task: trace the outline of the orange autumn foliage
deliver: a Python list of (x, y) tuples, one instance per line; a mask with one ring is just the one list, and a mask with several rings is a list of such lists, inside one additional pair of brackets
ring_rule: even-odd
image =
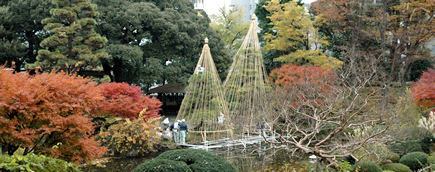
[(143, 109), (147, 108), (147, 111), (145, 112), (144, 119), (149, 119), (159, 117), (158, 113), (160, 109), (161, 103), (158, 99), (149, 96), (143, 95), (143, 92), (140, 87), (132, 85), (125, 83), (105, 83), (97, 86), (105, 98), (105, 101), (101, 102), (98, 112), (101, 116), (117, 116), (131, 119), (139, 117), (137, 116)]
[(278, 88), (277, 90), (281, 91), (285, 94), (291, 95), (294, 103), (291, 104), (294, 106), (299, 106), (303, 104), (313, 104), (317, 106), (326, 98), (330, 97), (334, 95), (336, 86), (333, 84), (338, 80), (337, 76), (333, 70), (325, 68), (320, 67), (308, 66), (294, 66), (290, 64), (286, 64), (279, 68), (272, 70), (270, 74), (270, 79), (272, 84)]
[(53, 73), (43, 73), (30, 76), (28, 73), (19, 73), (13, 74), (12, 71), (4, 70), (4, 67), (0, 67), (0, 142), (3, 153), (13, 154), (20, 147), (24, 148), (24, 154), (32, 152), (45, 154), (53, 157), (60, 158), (78, 163), (97, 158), (104, 154), (107, 148), (100, 146), (99, 142), (95, 141), (90, 135), (94, 129), (93, 124), (89, 117), (91, 110), (97, 106), (103, 99), (95, 85), (91, 80), (77, 76), (71, 76), (63, 72)]
[(411, 92), (413, 96), (414, 100), (414, 102), (418, 105), (420, 105), (426, 107), (426, 108), (435, 106), (435, 70), (433, 69), (429, 69), (428, 71), (424, 72), (420, 79), (416, 82), (412, 82)]

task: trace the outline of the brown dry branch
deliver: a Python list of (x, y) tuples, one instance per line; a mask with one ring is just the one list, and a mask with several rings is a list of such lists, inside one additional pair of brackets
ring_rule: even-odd
[(378, 67), (376, 62), (376, 58), (367, 53), (365, 54), (359, 53), (359, 58), (349, 58), (347, 65), (337, 72), (338, 78), (336, 82), (322, 90), (308, 82), (304, 84), (283, 86), (276, 87), (274, 91), (267, 95), (267, 103), (260, 105), (257, 110), (261, 117), (265, 117), (269, 131), (277, 131), (273, 134), (277, 136), (275, 140), (265, 139), (265, 141), (272, 145), (267, 149), (285, 150), (293, 154), (298, 151), (302, 151), (314, 155), (326, 161), (328, 166), (334, 167), (338, 167), (340, 158), (351, 157), (358, 161), (365, 157), (355, 153), (362, 149), (367, 152), (366, 154), (374, 154), (364, 147), (370, 144), (383, 144), (391, 139), (385, 134), (389, 127), (391, 119), (393, 118), (392, 111), (387, 111), (387, 113), (382, 113), (380, 105), (379, 87), (373, 87), (370, 85), (375, 78)]

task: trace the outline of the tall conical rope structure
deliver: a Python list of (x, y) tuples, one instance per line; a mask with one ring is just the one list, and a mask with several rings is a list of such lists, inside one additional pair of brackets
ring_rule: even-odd
[(255, 111), (255, 108), (264, 103), (266, 92), (269, 88), (266, 79), (267, 75), (266, 74), (258, 37), (257, 32), (257, 27), (256, 16), (254, 15), (248, 32), (240, 48), (234, 57), (232, 65), (230, 68), (229, 73), (224, 83), (226, 101), (229, 103), (229, 118), (234, 127), (238, 129), (238, 133), (250, 133), (246, 129), (250, 130), (260, 119)]
[(210, 51), (207, 38), (205, 38), (205, 44), (200, 57), (192, 75), (189, 80), (186, 89), (186, 93), (177, 116), (177, 120), (185, 119), (189, 127), (189, 132), (198, 137), (189, 137), (191, 143), (206, 142), (204, 141), (231, 137), (232, 131), (229, 122), (226, 118), (226, 114), (228, 114), (228, 105), (225, 100), (223, 87), (212, 57)]

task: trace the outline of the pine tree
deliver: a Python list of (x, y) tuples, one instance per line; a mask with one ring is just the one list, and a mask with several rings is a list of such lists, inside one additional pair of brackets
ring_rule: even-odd
[(54, 68), (59, 68), (66, 71), (75, 73), (81, 69), (89, 67), (92, 68), (100, 64), (100, 59), (106, 58), (108, 55), (102, 48), (103, 44), (107, 42), (106, 38), (101, 36), (94, 31), (94, 26), (97, 24), (94, 18), (98, 17), (98, 12), (95, 11), (97, 7), (88, 0), (56, 0), (52, 2), (57, 5), (57, 8), (51, 10), (50, 12), (52, 16), (43, 20), (42, 23), (45, 24), (45, 29), (49, 31), (52, 35), (42, 41), (40, 45), (43, 49), (39, 50), (36, 62), (27, 66), (30, 68), (35, 68), (39, 67), (43, 70), (50, 70)]
[[(189, 84), (186, 88), (186, 93), (176, 119), (185, 119), (194, 131), (200, 132), (202, 137), (202, 141), (217, 139), (221, 137), (221, 133), (225, 133), (229, 130), (228, 120), (224, 120), (226, 114), (228, 114), (227, 108), (228, 106), (223, 96), (223, 88), (208, 45), (208, 40), (206, 37), (202, 53), (193, 74), (189, 80)], [(207, 133), (207, 131), (212, 131), (211, 133)]]
[(269, 89), (265, 79), (267, 77), (264, 66), (263, 59), (260, 49), (260, 45), (257, 33), (257, 24), (254, 17), (252, 21), (248, 32), (240, 48), (234, 57), (233, 62), (228, 75), (224, 82), (225, 94), (225, 98), (229, 105), (229, 115), (231, 122), (237, 125), (239, 129), (248, 125), (252, 125), (259, 117), (253, 108), (262, 104), (267, 90)]

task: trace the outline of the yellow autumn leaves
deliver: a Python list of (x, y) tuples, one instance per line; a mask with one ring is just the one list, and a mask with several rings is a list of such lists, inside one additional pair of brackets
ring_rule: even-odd
[(264, 47), (265, 51), (277, 50), (286, 52), (290, 52), (273, 60), (285, 63), (291, 63), (294, 65), (302, 65), (319, 66), (334, 69), (340, 68), (343, 64), (343, 62), (332, 57), (328, 56), (319, 49), (315, 50), (310, 48), (314, 46), (318, 47), (323, 46), (328, 46), (329, 42), (324, 39), (317, 33), (318, 29), (313, 26), (319, 21), (310, 19), (313, 17), (301, 6), (297, 5), (296, 1), (292, 1), (282, 4), (281, 4), (279, 0), (271, 0), (265, 7), (272, 15), (268, 17), (271, 21), (273, 33), (266, 33), (264, 37), (266, 44)]
[(117, 152), (121, 154), (125, 154), (133, 150), (133, 149), (140, 154), (148, 153), (154, 150), (154, 145), (159, 144), (161, 137), (156, 133), (158, 132), (157, 128), (159, 124), (159, 118), (144, 120), (143, 116), (146, 110), (146, 108), (140, 112), (139, 117), (131, 120), (127, 118), (122, 122), (110, 126), (108, 130), (99, 134), (102, 142), (114, 152)]

